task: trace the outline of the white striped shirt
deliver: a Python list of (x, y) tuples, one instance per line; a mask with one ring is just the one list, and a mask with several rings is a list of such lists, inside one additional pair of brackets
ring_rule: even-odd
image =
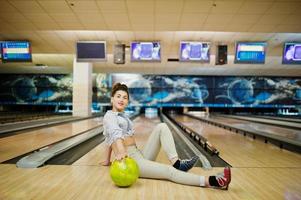
[(105, 140), (106, 144), (110, 145), (114, 142), (119, 138), (124, 139), (125, 137), (134, 135), (133, 124), (126, 114), (123, 112), (115, 112), (111, 110), (108, 110), (104, 116), (103, 120), (104, 130)]

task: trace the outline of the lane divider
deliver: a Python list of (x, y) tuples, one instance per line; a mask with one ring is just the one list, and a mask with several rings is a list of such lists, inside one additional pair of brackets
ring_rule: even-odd
[(164, 114), (162, 112), (162, 117), (164, 122), (165, 122), (169, 125), (174, 129), (176, 134), (184, 141), (193, 152), (193, 153), (199, 157), (202, 164), (202, 166), (205, 170), (209, 170), (213, 168), (212, 167), (210, 163), (206, 157), (188, 140), (180, 131), (178, 126), (176, 126), (174, 122)]
[(99, 126), (80, 134), (75, 136), (71, 138), (61, 141), (50, 146), (44, 147), (34, 152), (33, 153), (22, 158), (16, 163), (16, 166), (20, 168), (36, 168), (44, 165), (45, 162), (54, 157), (66, 151), (79, 144), (88, 140), (93, 137), (102, 133), (103, 131), (103, 126)]

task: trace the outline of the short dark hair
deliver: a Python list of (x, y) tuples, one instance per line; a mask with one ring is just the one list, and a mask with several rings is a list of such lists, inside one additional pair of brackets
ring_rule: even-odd
[(113, 97), (117, 91), (121, 90), (122, 91), (126, 92), (128, 96), (128, 100), (129, 98), (129, 94), (128, 87), (124, 84), (119, 83), (115, 83), (112, 88), (111, 97)]

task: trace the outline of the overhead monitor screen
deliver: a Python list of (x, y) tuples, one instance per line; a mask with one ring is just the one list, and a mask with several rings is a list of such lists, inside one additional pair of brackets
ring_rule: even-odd
[(104, 41), (78, 41), (76, 45), (76, 50), (77, 62), (93, 62), (106, 61), (106, 42)]
[(298, 43), (294, 42), (289, 42), (284, 44), (283, 54), (282, 63), (285, 64), (301, 64), (301, 42)]
[(32, 57), (31, 48), (30, 42), (26, 41), (3, 41), (1, 45), (1, 53), (2, 61), (5, 62), (30, 62), (32, 61)]
[(180, 44), (180, 53), (179, 60), (182, 61), (195, 61), (206, 62), (210, 62), (210, 44), (206, 42), (207, 43), (201, 42), (188, 42), (182, 41)]
[(160, 62), (161, 60), (161, 47), (160, 42), (132, 42), (131, 45), (131, 61), (156, 61)]
[(239, 42), (237, 43), (236, 43), (235, 62), (235, 63), (239, 63), (258, 64), (263, 64), (265, 63), (266, 51), (266, 43), (264, 42)]

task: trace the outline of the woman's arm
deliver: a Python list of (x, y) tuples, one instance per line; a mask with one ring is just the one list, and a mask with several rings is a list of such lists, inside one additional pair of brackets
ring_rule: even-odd
[(105, 158), (105, 159), (103, 162), (102, 160), (100, 164), (104, 166), (109, 166), (110, 165), (110, 161), (111, 157), (112, 147), (110, 146), (106, 146), (105, 153), (104, 152)]
[(105, 115), (103, 120), (105, 137), (106, 137), (106, 141), (107, 145), (111, 147), (111, 151), (113, 150), (114, 153), (117, 160), (122, 160), (127, 154), (123, 139), (124, 137), (123, 132), (125, 131), (119, 126), (118, 121), (118, 119), (116, 115), (108, 112)]
[(127, 152), (126, 147), (124, 144), (124, 140), (120, 138), (118, 138), (111, 146), (112, 148), (114, 153), (117, 160), (121, 160), (127, 156)]

